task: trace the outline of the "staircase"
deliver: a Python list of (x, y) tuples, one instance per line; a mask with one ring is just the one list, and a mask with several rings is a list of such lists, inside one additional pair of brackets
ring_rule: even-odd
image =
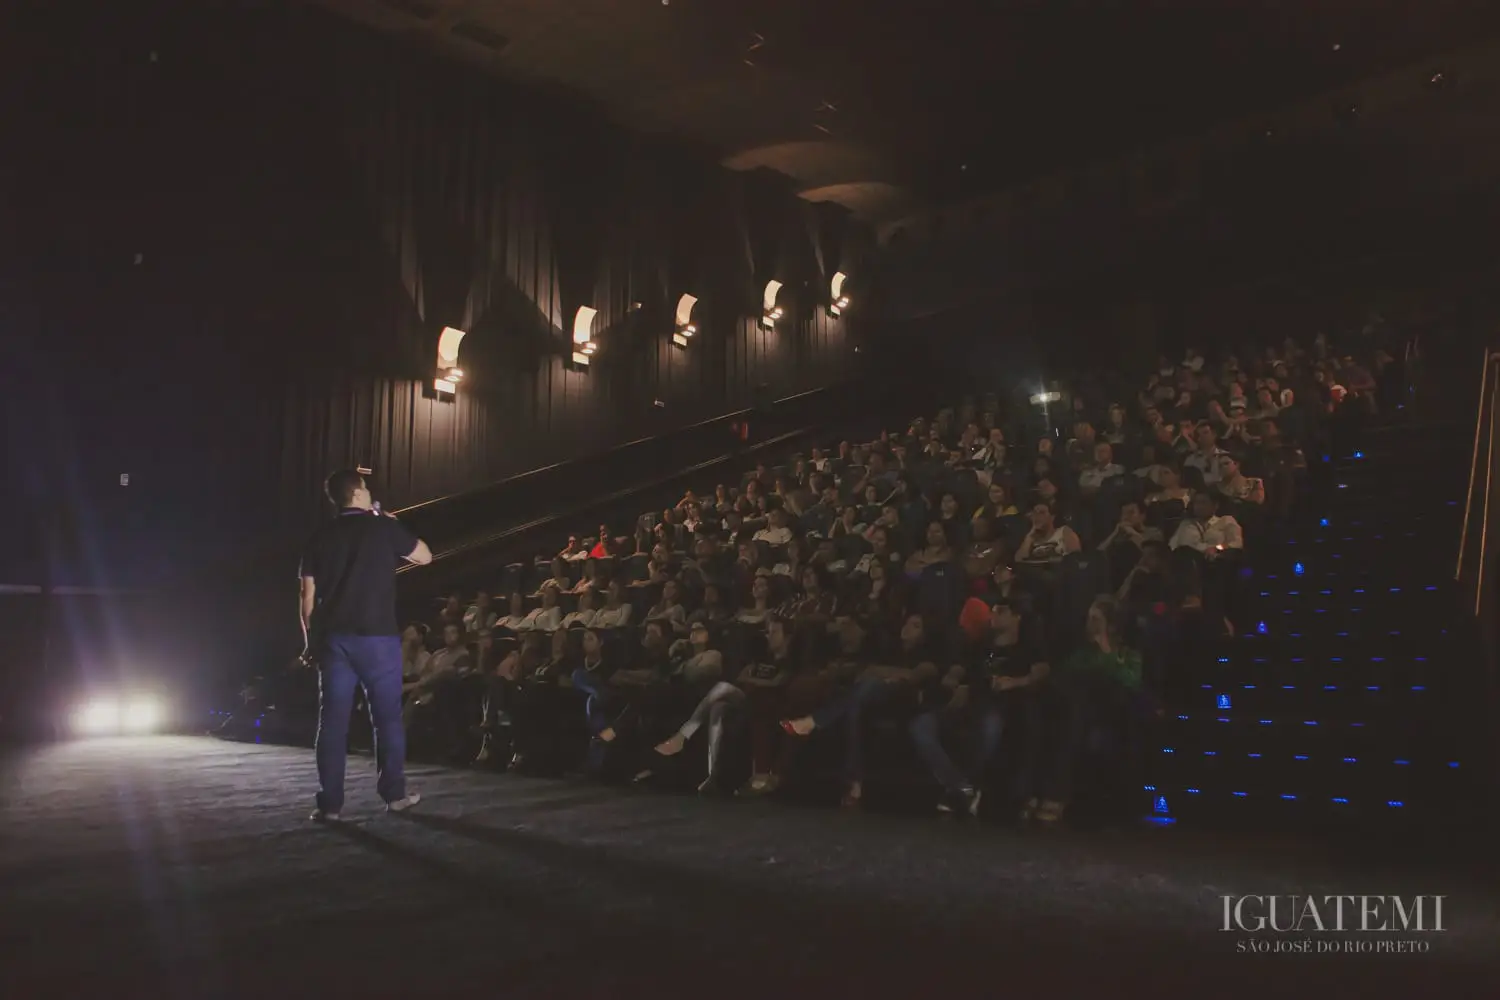
[(1483, 755), (1475, 751), (1482, 723), (1482, 666), (1472, 614), (1465, 614), (1453, 575), (1472, 438), (1459, 428), (1386, 427), (1368, 430), (1352, 454), (1308, 458), (1327, 462), (1282, 539), (1252, 551), (1236, 614), (1239, 637), (1216, 641), (1170, 680), (1164, 741), (1147, 770), (1153, 813), (1161, 820), (1208, 821), (1234, 826), (1435, 828), (1473, 817)]

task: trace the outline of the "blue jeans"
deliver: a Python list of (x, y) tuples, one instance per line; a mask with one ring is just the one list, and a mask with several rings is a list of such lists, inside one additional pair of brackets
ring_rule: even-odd
[(374, 731), (378, 794), (386, 803), (401, 799), (406, 795), (404, 769), (406, 742), (402, 719), (402, 658), (400, 636), (330, 635), (322, 644), (319, 657), (319, 722), (315, 750), (320, 786), (316, 805), (326, 812), (340, 812), (343, 806), (345, 771), (349, 729), (357, 684), (364, 687)]
[[(947, 792), (956, 794), (968, 790), (982, 788), (985, 771), (998, 751), (1005, 723), (1001, 708), (991, 700), (956, 712), (944, 709), (922, 713), (912, 720), (909, 728), (916, 750), (933, 775)], [(976, 726), (979, 744), (972, 776), (966, 776), (953, 760), (941, 743), (941, 725), (944, 715), (956, 715), (966, 727)]]
[(864, 770), (863, 722), (865, 714), (877, 706), (898, 698), (909, 691), (904, 684), (871, 678), (857, 682), (846, 694), (835, 698), (811, 715), (817, 729), (829, 728), (842, 720), (845, 724), (844, 780), (850, 784), (862, 781)]
[(611, 725), (611, 718), (607, 710), (613, 701), (613, 694), (610, 690), (607, 681), (580, 666), (575, 669), (571, 677), (573, 687), (587, 695), (585, 710), (588, 732), (591, 737), (597, 737), (599, 733)]

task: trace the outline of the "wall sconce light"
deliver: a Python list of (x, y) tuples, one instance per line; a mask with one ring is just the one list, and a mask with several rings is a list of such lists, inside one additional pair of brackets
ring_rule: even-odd
[(689, 294), (683, 294), (677, 304), (675, 318), (675, 327), (672, 339), (674, 345), (680, 348), (687, 348), (690, 340), (697, 332), (697, 328), (692, 319), (692, 312), (698, 301), (696, 297)]
[(597, 344), (592, 338), (592, 324), (597, 314), (597, 310), (588, 306), (581, 306), (575, 316), (572, 339), (573, 343), (572, 362), (577, 365), (585, 367), (590, 365), (592, 357), (597, 349)]
[(848, 306), (850, 301), (848, 296), (843, 293), (844, 286), (848, 276), (841, 271), (835, 273), (831, 281), (830, 288), (831, 293), (830, 304), (828, 311), (831, 316), (839, 317)]
[(434, 388), (440, 397), (451, 397), (455, 395), (458, 383), (462, 380), (464, 373), (458, 365), (459, 348), (467, 332), (446, 326), (441, 333), (438, 346), (437, 367), (437, 375), (434, 381)]
[(783, 310), (776, 302), (783, 284), (776, 280), (770, 280), (766, 286), (763, 295), (763, 311), (760, 323), (766, 329), (774, 329), (776, 323), (784, 314)]

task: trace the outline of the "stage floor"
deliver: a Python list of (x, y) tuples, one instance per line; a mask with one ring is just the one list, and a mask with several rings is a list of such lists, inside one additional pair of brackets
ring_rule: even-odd
[[(425, 800), (415, 813), (397, 818), (379, 812), (369, 759), (352, 758), (346, 824), (324, 828), (306, 822), (316, 775), (310, 750), (165, 737), (46, 746), (5, 756), (0, 807), (0, 991), (6, 998), (110, 997), (637, 997), (703, 993), (707, 997), (1000, 996), (1045, 988), (1057, 995), (1234, 996), (1273, 988), (1284, 995), (1417, 996), (1437, 987), (1453, 995), (1496, 995), (1500, 987), (1500, 897), (1486, 881), (1459, 873), (1345, 863), (1265, 841), (1236, 843), (1173, 829), (1094, 834), (1026, 833), (980, 826), (615, 790), (577, 783), (416, 767), (411, 780)], [(1222, 932), (1224, 894), (1445, 894), (1443, 933), (1329, 934), (1321, 940), (1422, 940), (1426, 954), (1246, 954), (1247, 942), (1317, 942), (1318, 935)]]

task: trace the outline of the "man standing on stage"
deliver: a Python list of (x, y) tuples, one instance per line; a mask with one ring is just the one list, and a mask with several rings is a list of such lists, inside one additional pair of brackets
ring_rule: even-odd
[(338, 509), (336, 518), (312, 536), (303, 553), (299, 573), (301, 588), (300, 614), (304, 635), (304, 662), (315, 662), (320, 674), (319, 724), (315, 749), (320, 785), (312, 821), (339, 821), (343, 802), (347, 741), (356, 685), (363, 684), (374, 728), (378, 792), (390, 811), (401, 812), (417, 804), (421, 797), (405, 788), (404, 762), (406, 747), (402, 719), (402, 647), (395, 609), (395, 569), (402, 561), (422, 566), (431, 562), (431, 551), (392, 515), (381, 514), (360, 472), (347, 470), (330, 474), (325, 485), (327, 496)]

